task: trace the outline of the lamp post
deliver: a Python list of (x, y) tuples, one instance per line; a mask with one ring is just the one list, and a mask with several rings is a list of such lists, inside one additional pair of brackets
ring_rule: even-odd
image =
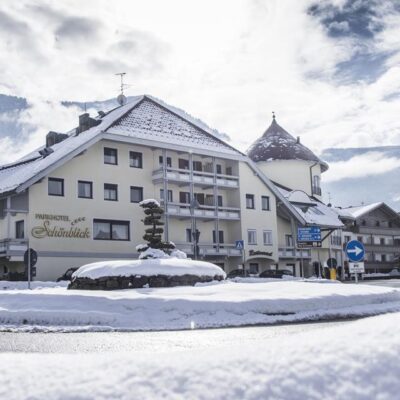
[(192, 217), (192, 240), (194, 244), (193, 253), (195, 261), (196, 260), (197, 260), (199, 253), (199, 248), (198, 244), (200, 235), (200, 231), (197, 228), (195, 213), (195, 209), (199, 208), (199, 203), (195, 197), (193, 196), (191, 200), (190, 206)]

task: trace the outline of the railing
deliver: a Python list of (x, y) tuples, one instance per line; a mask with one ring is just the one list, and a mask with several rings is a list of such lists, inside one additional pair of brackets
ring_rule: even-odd
[(302, 258), (306, 259), (311, 258), (311, 250), (309, 249), (296, 249), (292, 247), (279, 247), (278, 251), (279, 257), (280, 258)]
[[(193, 212), (194, 217), (199, 218), (209, 218), (213, 219), (217, 217), (220, 219), (235, 220), (240, 220), (240, 208), (228, 207), (219, 207), (217, 208), (213, 206), (200, 205), (200, 206), (194, 209)], [(168, 216), (187, 217), (191, 217), (191, 208), (190, 204), (182, 203), (168, 203)]]
[[(191, 175), (189, 170), (181, 169), (176, 169), (168, 167), (166, 172), (166, 176), (168, 181), (181, 183), (189, 183), (192, 181), (194, 184), (204, 186), (214, 186), (214, 174), (212, 173), (201, 171), (193, 171), (193, 178), (191, 181)], [(229, 188), (239, 188), (239, 178), (235, 176), (220, 174), (216, 174), (216, 178), (215, 181), (217, 186)], [(153, 181), (162, 181), (164, 177), (163, 168), (158, 169), (154, 170), (152, 175)]]
[[(199, 256), (203, 257), (208, 256), (241, 256), (241, 251), (235, 248), (235, 244), (230, 244), (222, 243), (218, 244), (212, 243), (198, 243), (198, 252)], [(194, 244), (186, 242), (175, 242), (177, 248), (192, 256), (194, 253)]]
[(4, 240), (0, 240), (0, 255), (7, 256), (22, 256), (27, 249), (27, 243), (28, 243), (26, 239), (2, 239)]

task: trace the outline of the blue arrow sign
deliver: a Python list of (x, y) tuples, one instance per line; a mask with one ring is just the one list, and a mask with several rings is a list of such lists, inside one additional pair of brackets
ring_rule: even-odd
[(356, 240), (351, 240), (353, 241), (348, 242), (346, 246), (346, 254), (349, 260), (355, 262), (359, 262), (363, 260), (365, 255), (365, 250), (364, 246), (361, 242)]
[(244, 240), (238, 240), (236, 241), (235, 242), (235, 248), (239, 250), (243, 250), (244, 248)]

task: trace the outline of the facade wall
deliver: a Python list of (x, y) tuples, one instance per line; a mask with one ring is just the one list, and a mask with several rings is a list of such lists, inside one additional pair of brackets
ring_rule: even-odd
[(269, 178), (269, 179), (290, 189), (295, 190), (302, 190), (310, 196), (313, 195), (321, 201), (321, 196), (311, 193), (312, 187), (312, 180), (314, 176), (318, 176), (321, 180), (321, 168), (319, 164), (312, 167), (312, 179), (310, 175), (310, 168), (314, 163), (310, 161), (296, 160), (274, 160), (272, 161), (256, 163), (259, 167)]

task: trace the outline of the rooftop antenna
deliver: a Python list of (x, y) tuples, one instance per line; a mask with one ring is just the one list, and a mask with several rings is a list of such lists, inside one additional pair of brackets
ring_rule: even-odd
[(275, 113), (276, 112), (272, 111), (272, 115), (274, 122), (275, 120), (276, 116), (275, 118)]
[(125, 104), (126, 104), (127, 100), (125, 95), (124, 94), (124, 86), (125, 86), (123, 82), (124, 75), (126, 75), (125, 71), (120, 73), (116, 73), (115, 75), (119, 75), (120, 77), (120, 89), (121, 93), (117, 96), (117, 101), (121, 106)]

